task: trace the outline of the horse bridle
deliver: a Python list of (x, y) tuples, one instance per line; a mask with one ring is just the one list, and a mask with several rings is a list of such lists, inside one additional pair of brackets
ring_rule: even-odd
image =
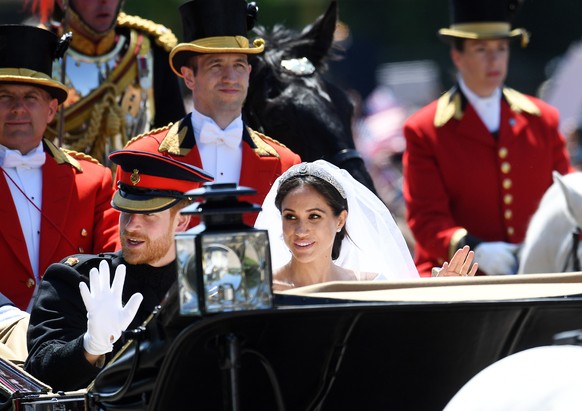
[(360, 154), (356, 149), (346, 148), (340, 150), (334, 154), (330, 156), (324, 156), (323, 159), (332, 163), (338, 166), (343, 163), (353, 159), (359, 159), (363, 161), (363, 159)]
[[(326, 155), (321, 158), (338, 166), (350, 160), (357, 159), (363, 161), (363, 158), (356, 148), (344, 148), (331, 155)], [(315, 71), (315, 67), (309, 62), (310, 66), (306, 68), (305, 63), (306, 58), (301, 59), (294, 59), (282, 60), (282, 62), (293, 62), (295, 67), (299, 67), (299, 69), (293, 70), (281, 63), (281, 69), (297, 76), (312, 75)], [(265, 133), (264, 127), (257, 114), (252, 109), (247, 109), (246, 113), (250, 121), (254, 122), (258, 132)], [(253, 80), (253, 84), (263, 80), (266, 75), (266, 69), (262, 68), (256, 71)], [(249, 87), (248, 92), (247, 99), (251, 99), (253, 96), (255, 91), (255, 87)]]
[[(572, 233), (572, 248), (571, 255), (573, 267), (573, 271), (580, 271), (581, 269), (580, 260), (578, 256), (578, 246), (579, 246), (582, 234), (580, 227), (576, 227), (576, 228)], [(563, 267), (562, 272), (566, 271), (570, 258), (567, 258)]]

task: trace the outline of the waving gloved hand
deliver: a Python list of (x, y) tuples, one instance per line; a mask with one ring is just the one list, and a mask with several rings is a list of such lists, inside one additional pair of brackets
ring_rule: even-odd
[(502, 275), (515, 274), (517, 271), (517, 259), (516, 255), (519, 245), (503, 242), (484, 242), (477, 245), (475, 249), (475, 261), (478, 262), (480, 270), (489, 275)]
[(113, 283), (110, 288), (110, 272), (108, 262), (102, 259), (98, 268), (92, 268), (89, 273), (90, 281), (90, 291), (85, 283), (81, 282), (79, 286), (82, 298), (87, 311), (87, 331), (84, 336), (84, 350), (93, 355), (101, 355), (112, 351), (114, 343), (120, 338), (121, 334), (129, 325), (135, 316), (144, 297), (139, 293), (134, 294), (123, 308), (122, 303), (122, 295), (125, 278), (126, 267), (122, 264), (117, 267)]

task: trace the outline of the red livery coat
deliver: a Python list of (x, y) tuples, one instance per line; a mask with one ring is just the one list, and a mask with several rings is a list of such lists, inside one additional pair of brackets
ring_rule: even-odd
[[(50, 264), (58, 262), (69, 255), (81, 253), (99, 253), (105, 251), (114, 251), (120, 247), (118, 230), (119, 213), (111, 207), (113, 189), (111, 171), (107, 168), (92, 161), (86, 155), (60, 150), (45, 139), (46, 162), (42, 167), (42, 210), (39, 252), (39, 275), (42, 276)], [(19, 309), (26, 310), (32, 297), (36, 282), (29, 259), (26, 243), (5, 174), (0, 172), (0, 213), (2, 224), (0, 231), (0, 292), (12, 301)]]
[(504, 88), (501, 106), (500, 128), (496, 139), (487, 129), (472, 106), (464, 98), (456, 87), (412, 116), (404, 124), (406, 147), (403, 158), (404, 172), (403, 192), (407, 207), (407, 221), (415, 238), (415, 262), (421, 276), (430, 276), (431, 267), (441, 265), (446, 260), (450, 259), (458, 241), (467, 233), (484, 241), (522, 242), (530, 219), (546, 189), (552, 184), (552, 171), (556, 170), (563, 174), (571, 171), (569, 158), (564, 138), (558, 130), (558, 111), (541, 100)]
[[(240, 200), (262, 205), (264, 200), (276, 178), (290, 167), (301, 162), (300, 157), (279, 142), (249, 128), (245, 127), (242, 140), (242, 161), (239, 185), (256, 189), (256, 194), (252, 196), (242, 196)], [(168, 126), (136, 137), (127, 144), (125, 149), (144, 151), (167, 155), (177, 160), (202, 168), (201, 158), (197, 148), (191, 124), (191, 114), (189, 114), (179, 122)], [(244, 216), (245, 223), (252, 226), (258, 214), (249, 214)]]

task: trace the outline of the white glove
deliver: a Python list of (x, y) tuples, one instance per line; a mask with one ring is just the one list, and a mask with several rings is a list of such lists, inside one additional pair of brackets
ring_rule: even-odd
[(82, 298), (87, 311), (87, 331), (84, 335), (83, 344), (85, 351), (93, 355), (101, 355), (112, 351), (114, 343), (120, 338), (121, 334), (129, 325), (135, 316), (143, 298), (142, 294), (136, 292), (122, 308), (122, 295), (125, 278), (126, 268), (122, 263), (116, 269), (114, 281), (110, 289), (110, 272), (108, 262), (103, 259), (99, 265), (99, 269), (93, 268), (89, 271), (91, 292), (85, 283), (81, 282), (79, 286)]
[(479, 269), (488, 275), (502, 275), (515, 274), (517, 271), (517, 259), (516, 255), (519, 245), (503, 242), (482, 242), (475, 249), (475, 260), (479, 265)]

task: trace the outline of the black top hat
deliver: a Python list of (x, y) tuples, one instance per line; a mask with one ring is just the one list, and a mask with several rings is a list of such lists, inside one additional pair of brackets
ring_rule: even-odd
[(117, 210), (130, 213), (151, 213), (158, 212), (168, 209), (187, 197), (184, 193), (199, 187), (202, 182), (213, 181), (213, 177), (198, 167), (172, 159), (173, 158), (147, 152), (131, 150), (120, 150), (110, 154), (108, 158), (120, 166), (117, 172), (118, 186), (111, 205)]
[(61, 40), (54, 34), (48, 30), (26, 25), (0, 25), (0, 82), (11, 83), (24, 83), (36, 86), (46, 90), (61, 103), (66, 100), (68, 92), (65, 86), (51, 77), (53, 60), (62, 57), (68, 46), (69, 38), (65, 37)]
[(510, 20), (518, 7), (518, 0), (451, 0), (451, 24), (449, 28), (443, 28), (438, 31), (439, 36), (445, 40), (450, 40), (450, 38), (475, 39), (484, 39), (521, 38), (522, 46), (527, 45), (529, 38), (527, 31), (521, 28), (511, 30)]
[(172, 68), (177, 75), (181, 76), (180, 68), (186, 64), (189, 57), (197, 53), (232, 53), (255, 54), (263, 52), (264, 48), (264, 40), (259, 38), (254, 40), (251, 46), (246, 34), (254, 25), (258, 11), (258, 8), (254, 2), (247, 4), (246, 0), (192, 0), (179, 7), (181, 15), (185, 42), (175, 46), (170, 54), (170, 63)]

